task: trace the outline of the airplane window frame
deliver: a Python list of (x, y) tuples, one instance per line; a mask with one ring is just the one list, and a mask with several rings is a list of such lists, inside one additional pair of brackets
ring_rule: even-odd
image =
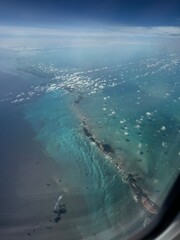
[(164, 203), (160, 209), (160, 211), (153, 221), (146, 227), (141, 231), (134, 235), (129, 238), (129, 240), (153, 240), (160, 236), (172, 223), (175, 218), (177, 217), (180, 212), (180, 173), (171, 188), (164, 202)]

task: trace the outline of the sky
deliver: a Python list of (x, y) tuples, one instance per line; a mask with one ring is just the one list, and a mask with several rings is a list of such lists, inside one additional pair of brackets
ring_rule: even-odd
[[(79, 41), (83, 41), (87, 43), (87, 37), (89, 42), (101, 42), (106, 39), (106, 44), (111, 35), (111, 42), (115, 43), (119, 42), (123, 43), (133, 39), (133, 43), (145, 41), (144, 43), (158, 37), (160, 42), (162, 38), (170, 39), (174, 38), (177, 43), (180, 39), (180, 0), (100, 0), (44, 0), (0, 0), (0, 42), (3, 43), (2, 41), (6, 42), (5, 37), (8, 38), (16, 37), (16, 42), (17, 42), (23, 39), (23, 41), (33, 37), (37, 39), (37, 36), (45, 41), (45, 36), (49, 38), (60, 39), (61, 37), (61, 43), (73, 40), (73, 43)], [(22, 44), (22, 41), (18, 43)]]
[(4, 24), (31, 25), (36, 25), (40, 26), (44, 25), (48, 26), (69, 25), (75, 24), (80, 25), (93, 24), (112, 24), (119, 25), (117, 24), (139, 26), (180, 26), (180, 0), (102, 0), (54, 0), (0, 0), (0, 22)]

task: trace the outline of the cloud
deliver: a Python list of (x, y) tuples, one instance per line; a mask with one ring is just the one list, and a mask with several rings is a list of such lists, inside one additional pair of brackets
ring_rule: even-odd
[(74, 45), (78, 45), (83, 46), (83, 45), (106, 44), (146, 44), (170, 39), (171, 41), (175, 40), (175, 41), (179, 40), (180, 36), (180, 27), (171, 26), (147, 27), (125, 26), (120, 26), (112, 27), (110, 26), (98, 28), (97, 27), (81, 28), (45, 28), (10, 26), (0, 26), (0, 39), (1, 44), (15, 44), (19, 45), (26, 44), (38, 44), (38, 42), (45, 45), (50, 44), (58, 44), (64, 46)]
[(138, 27), (126, 26), (114, 27), (110, 27), (106, 29), (102, 27), (103, 28), (92, 28), (84, 29), (86, 28), (81, 29), (61, 28), (40, 28), (28, 27), (0, 26), (0, 35), (19, 36), (101, 36), (105, 37), (110, 35), (108, 34), (112, 34), (112, 36), (125, 36), (129, 37), (138, 36), (150, 36), (157, 37), (161, 36), (166, 37), (175, 36), (180, 36), (180, 27), (167, 26), (153, 27)]

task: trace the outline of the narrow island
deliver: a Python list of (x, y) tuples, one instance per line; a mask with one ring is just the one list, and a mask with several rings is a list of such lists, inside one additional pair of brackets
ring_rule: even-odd
[[(138, 184), (133, 174), (130, 173), (126, 173), (126, 182), (132, 191), (134, 195), (134, 199), (140, 206), (144, 210), (147, 217), (151, 219), (154, 216), (159, 212), (159, 208), (148, 196), (145, 192)], [(110, 145), (106, 143), (102, 143), (95, 138), (92, 134), (88, 128), (88, 126), (85, 119), (83, 119), (83, 129), (84, 133), (89, 140), (95, 144), (102, 153), (106, 156), (110, 157), (110, 159), (113, 159), (115, 151), (114, 150)], [(121, 166), (118, 165), (120, 164), (114, 163), (114, 165), (118, 171), (119, 172), (121, 173)]]

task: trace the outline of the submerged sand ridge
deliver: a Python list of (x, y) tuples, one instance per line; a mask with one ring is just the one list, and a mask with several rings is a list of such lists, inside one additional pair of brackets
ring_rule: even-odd
[[(51, 238), (55, 240), (61, 238), (66, 240), (75, 239), (82, 239), (96, 233), (93, 229), (87, 230), (92, 222), (91, 215), (96, 215), (96, 209), (89, 211), (87, 204), (87, 199), (68, 185), (64, 181), (64, 175), (67, 171), (62, 166), (49, 157), (44, 149), (36, 140), (35, 135), (27, 121), (25, 121), (20, 109), (14, 107), (9, 109), (5, 108), (1, 109), (2, 114), (0, 119), (1, 123), (0, 127), (2, 131), (1, 140), (2, 146), (1, 156), (3, 156), (0, 171), (4, 173), (0, 175), (0, 185), (4, 193), (0, 200), (1, 201), (0, 208), (1, 212), (0, 219), (0, 234), (3, 240), (11, 240), (28, 239), (30, 238), (47, 240)], [(61, 194), (63, 197), (57, 206), (65, 206), (66, 211), (61, 214), (59, 219), (56, 221), (59, 216), (56, 212), (60, 208), (54, 209)], [(104, 225), (100, 223), (98, 227), (99, 232), (104, 231)], [(91, 192), (89, 192), (89, 198), (91, 198)], [(103, 212), (103, 208), (98, 210)], [(109, 222), (109, 227), (113, 226)], [(114, 228), (118, 234), (116, 227)]]
[[(63, 191), (63, 184), (59, 184), (54, 179), (64, 181), (61, 178), (61, 174), (62, 170), (59, 165), (52, 160), (44, 153), (42, 148), (37, 142), (33, 140), (34, 134), (29, 124), (25, 121), (17, 108), (9, 108), (1, 108), (1, 112), (3, 113), (0, 118), (1, 123), (0, 127), (1, 131), (1, 137), (2, 149), (1, 151), (0, 184), (3, 194), (0, 200), (0, 235), (3, 240), (29, 239), (30, 235), (34, 239), (47, 239), (51, 238), (55, 239), (59, 239), (60, 235), (64, 239), (82, 239), (74, 223), (76, 216), (82, 217), (87, 214), (87, 208), (82, 196), (77, 196), (69, 195)], [(67, 211), (68, 212), (61, 215), (60, 223), (56, 223), (55, 220), (57, 216), (54, 212), (54, 207), (60, 194), (63, 194), (62, 204), (65, 204)], [(81, 212), (77, 210), (77, 204), (81, 204)], [(9, 138), (9, 133), (12, 137), (13, 132), (13, 137)], [(8, 125), (7, 122), (7, 116), (8, 118)]]

